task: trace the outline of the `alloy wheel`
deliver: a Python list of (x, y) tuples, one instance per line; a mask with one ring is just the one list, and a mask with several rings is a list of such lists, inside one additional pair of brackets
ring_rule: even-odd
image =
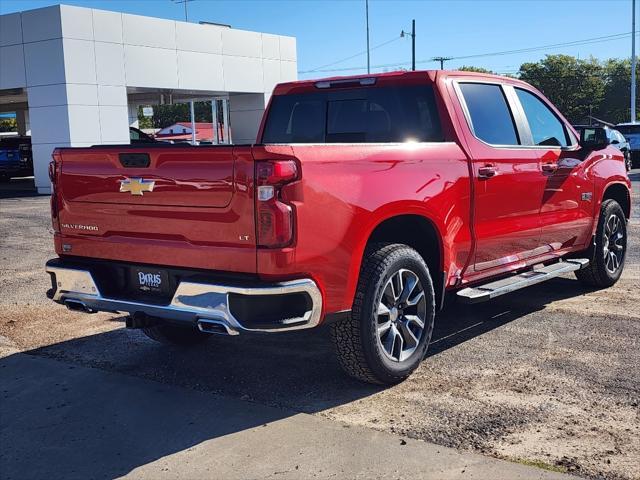
[(603, 256), (605, 267), (610, 274), (615, 274), (622, 264), (626, 242), (622, 219), (618, 215), (614, 214), (607, 219), (603, 233), (604, 237), (603, 246)]
[(407, 269), (400, 269), (389, 278), (382, 292), (377, 311), (377, 330), (378, 340), (386, 356), (393, 361), (401, 362), (409, 358), (417, 349), (424, 332), (426, 317), (426, 301), (424, 288), (417, 274)]

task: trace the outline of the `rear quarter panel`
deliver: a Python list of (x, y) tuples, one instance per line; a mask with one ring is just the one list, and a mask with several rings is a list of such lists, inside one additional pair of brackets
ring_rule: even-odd
[(453, 275), (462, 268), (467, 260), (471, 246), (470, 223), (470, 191), (467, 158), (458, 145), (452, 142), (439, 143), (369, 144), (341, 144), (266, 146), (256, 157), (293, 156), (301, 163), (302, 179), (286, 187), (282, 195), (295, 206), (296, 214), (296, 237), (293, 247), (276, 250), (258, 250), (257, 271), (262, 278), (277, 279), (300, 275), (309, 275), (319, 284), (325, 299), (325, 314), (351, 308), (365, 246), (373, 230), (385, 220), (398, 215), (414, 214), (422, 216), (432, 222), (442, 239), (443, 270)]

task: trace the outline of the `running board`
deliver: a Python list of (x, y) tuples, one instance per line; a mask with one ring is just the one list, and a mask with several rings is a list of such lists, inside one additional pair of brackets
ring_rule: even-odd
[(589, 259), (569, 259), (560, 262), (525, 272), (480, 286), (465, 288), (457, 292), (457, 296), (462, 302), (471, 304), (485, 301), (526, 287), (546, 281), (566, 273), (582, 269), (586, 267), (589, 263)]

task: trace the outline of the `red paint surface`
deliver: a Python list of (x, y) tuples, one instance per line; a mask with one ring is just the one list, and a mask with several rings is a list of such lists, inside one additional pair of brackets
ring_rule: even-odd
[[(61, 226), (55, 237), (57, 254), (63, 255), (62, 243), (72, 245), (72, 254), (77, 256), (255, 274), (268, 281), (310, 277), (317, 282), (323, 294), (325, 314), (351, 308), (365, 245), (376, 226), (394, 216), (412, 214), (424, 217), (436, 228), (440, 242), (441, 269), (432, 276), (446, 275), (447, 285), (467, 284), (587, 248), (605, 188), (614, 182), (630, 187), (620, 152), (612, 147), (585, 155), (578, 147), (567, 149), (536, 147), (495, 148), (475, 139), (467, 123), (451, 80), (467, 78), (512, 84), (542, 95), (518, 80), (470, 73), (411, 72), (377, 75), (378, 85), (433, 83), (446, 142), (430, 143), (221, 146), (207, 147), (83, 148), (61, 149), (54, 198)], [(281, 199), (294, 207), (294, 238), (290, 247), (274, 249), (255, 248), (254, 161), (294, 159), (300, 167), (299, 179), (281, 188)], [(157, 182), (153, 192), (139, 197), (119, 192), (119, 181), (129, 176)], [(118, 161), (119, 152), (149, 152), (150, 168), (123, 168)], [(315, 88), (313, 81), (278, 85), (275, 94), (295, 93)], [(491, 179), (479, 179), (477, 172), (488, 164), (499, 173)], [(63, 225), (97, 225), (97, 231), (80, 231)], [(543, 171), (543, 164), (558, 164), (554, 172)], [(592, 201), (581, 200), (584, 192), (592, 192)]]

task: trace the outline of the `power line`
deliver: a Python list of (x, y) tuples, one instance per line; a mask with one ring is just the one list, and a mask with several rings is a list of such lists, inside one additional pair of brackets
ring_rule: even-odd
[[(525, 53), (561, 47), (585, 45), (625, 39), (631, 36), (632, 32), (627, 32), (573, 41), (519, 49), (477, 54), (447, 57), (450, 60), (461, 60), (494, 56), (499, 56), (520, 53)], [(330, 72), (335, 72), (355, 70), (360, 70), (365, 67), (344, 67), (332, 69), (324, 69), (324, 67), (318, 67), (317, 69), (306, 71), (301, 71), (297, 73)], [(403, 66), (409, 64), (406, 62), (395, 62), (395, 63), (372, 65), (371, 68), (387, 68)], [(415, 62), (419, 64), (429, 63), (436, 60), (432, 58)], [(336, 63), (341, 63), (344, 59)], [(640, 33), (635, 34), (640, 36)]]
[[(364, 50), (355, 54), (327, 64), (309, 70), (301, 71), (297, 73), (311, 73), (315, 72), (322, 71), (321, 69), (338, 64), (351, 59), (358, 57), (367, 53), (367, 50)], [(369, 51), (375, 50), (382, 47), (397, 41), (403, 37), (396, 37), (370, 48)]]
[(444, 62), (447, 61), (452, 60), (452, 57), (446, 57), (440, 56), (438, 57), (434, 57), (429, 61), (433, 61), (440, 62), (440, 69), (443, 70), (444, 70)]
[(452, 59), (459, 60), (492, 56), (499, 56), (520, 53), (524, 53), (541, 50), (558, 47), (576, 46), (588, 44), (598, 43), (615, 40), (623, 39), (631, 36), (631, 32), (622, 33), (598, 37), (587, 39), (541, 46), (496, 52), (453, 57)]

